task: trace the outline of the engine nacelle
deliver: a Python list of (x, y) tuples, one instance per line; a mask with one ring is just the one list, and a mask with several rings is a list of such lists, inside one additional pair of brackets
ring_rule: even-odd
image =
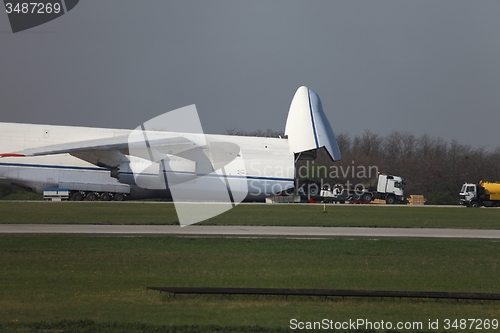
[(190, 181), (194, 181), (197, 175), (196, 168), (196, 162), (175, 156), (157, 162), (152, 162), (144, 159), (132, 158), (130, 163), (122, 163), (119, 167), (111, 169), (111, 176), (115, 178), (121, 183), (138, 186), (145, 189), (165, 189), (170, 186)]

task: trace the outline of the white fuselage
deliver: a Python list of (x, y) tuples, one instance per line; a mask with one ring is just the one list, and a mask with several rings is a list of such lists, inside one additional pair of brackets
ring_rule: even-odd
[[(318, 95), (304, 85), (298, 88), (291, 102), (285, 129), (286, 139), (217, 135), (204, 135), (194, 106), (171, 111), (145, 122), (135, 130), (112, 129), (8, 123), (0, 123), (0, 181), (7, 185), (27, 188), (42, 194), (44, 188), (70, 189), (72, 200), (95, 200), (96, 196), (103, 200), (120, 200), (127, 196), (131, 198), (174, 197), (175, 201), (206, 201), (227, 202), (227, 196), (233, 202), (261, 200), (294, 187), (295, 158), (300, 159), (304, 151), (306, 156), (323, 148), (332, 161), (341, 160), (341, 155), (337, 142)], [(175, 132), (182, 129), (184, 133)]]
[[(4, 184), (27, 188), (42, 194), (44, 188), (55, 187), (77, 189), (93, 191), (105, 191), (123, 193), (129, 193), (130, 198), (170, 197), (168, 186), (164, 189), (150, 189), (127, 183), (122, 183), (110, 175), (110, 168), (97, 166), (67, 153), (32, 157), (8, 157), (0, 158), (0, 179)], [(293, 187), (294, 173), (294, 154), (290, 151), (287, 139), (217, 135), (205, 135), (206, 142), (230, 142), (240, 146), (240, 153), (237, 158), (244, 161), (245, 169), (233, 167), (236, 163), (229, 163), (224, 170), (226, 176), (234, 182), (245, 182), (248, 188), (247, 200), (263, 200), (268, 196)], [(132, 130), (62, 126), (6, 123), (0, 123), (0, 153), (20, 152), (28, 149), (66, 143), (123, 136), (128, 135)]]

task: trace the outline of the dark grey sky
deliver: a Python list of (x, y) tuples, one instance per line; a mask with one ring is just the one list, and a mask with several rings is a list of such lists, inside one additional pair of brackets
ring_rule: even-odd
[(394, 130), (408, 131), (417, 135), (424, 133), (492, 149), (500, 143), (500, 1), (296, 1), (256, 0), (248, 1), (82, 0), (71, 12), (51, 22), (24, 32), (12, 34), (6, 13), (0, 13), (0, 121), (127, 128), (132, 128), (161, 113), (193, 103), (197, 106), (205, 132), (223, 134), (230, 128), (248, 130), (283, 129), (292, 95), (300, 85), (307, 85), (319, 94), (334, 130), (355, 135), (366, 129), (384, 135)]

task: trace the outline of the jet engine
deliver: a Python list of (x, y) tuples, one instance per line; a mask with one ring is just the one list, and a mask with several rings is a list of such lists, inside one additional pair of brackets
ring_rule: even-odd
[(116, 167), (111, 169), (111, 176), (115, 178), (121, 183), (138, 186), (145, 189), (165, 189), (169, 186), (196, 180), (197, 175), (196, 162), (175, 156), (170, 156), (158, 162), (153, 162), (143, 159), (132, 157), (130, 163), (124, 163)]

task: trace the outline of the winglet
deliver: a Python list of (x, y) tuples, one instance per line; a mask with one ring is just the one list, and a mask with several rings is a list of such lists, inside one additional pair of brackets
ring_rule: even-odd
[(27, 155), (16, 153), (2, 153), (4, 154), (0, 154), (0, 158), (5, 157), (24, 157)]

